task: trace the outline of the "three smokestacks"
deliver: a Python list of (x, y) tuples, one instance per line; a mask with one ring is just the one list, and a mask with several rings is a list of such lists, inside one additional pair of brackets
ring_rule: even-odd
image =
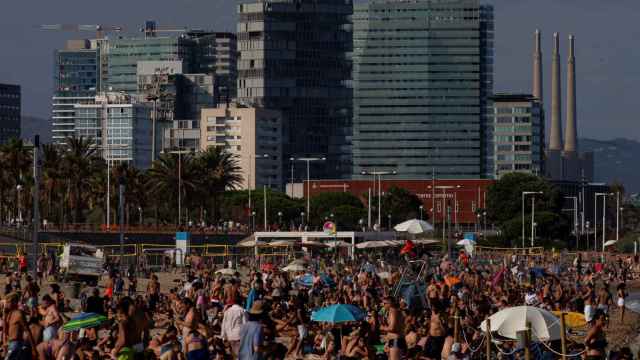
[[(575, 58), (575, 49), (574, 47), (575, 39), (573, 35), (569, 35), (569, 49), (567, 61), (567, 100), (565, 137), (563, 146), (562, 128), (561, 101), (561, 71), (560, 56), (559, 33), (553, 33), (553, 41), (551, 78), (551, 125), (548, 151), (553, 152), (564, 152), (565, 156), (577, 156), (578, 147), (577, 138), (576, 97)], [(532, 95), (543, 102), (541, 37), (540, 30), (535, 30), (534, 41)]]

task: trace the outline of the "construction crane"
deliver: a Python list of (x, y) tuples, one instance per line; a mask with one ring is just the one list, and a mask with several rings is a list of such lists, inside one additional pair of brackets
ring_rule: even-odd
[(40, 28), (42, 30), (55, 31), (68, 31), (72, 32), (95, 31), (96, 33), (96, 39), (103, 39), (106, 32), (119, 32), (123, 31), (123, 27), (121, 26), (98, 24), (83, 25), (75, 24), (51, 24), (49, 25), (41, 25)]
[(157, 33), (178, 32), (188, 32), (188, 27), (166, 26), (158, 26), (156, 21), (150, 20), (144, 23), (144, 27), (139, 30), (145, 35), (145, 38), (156, 37)]

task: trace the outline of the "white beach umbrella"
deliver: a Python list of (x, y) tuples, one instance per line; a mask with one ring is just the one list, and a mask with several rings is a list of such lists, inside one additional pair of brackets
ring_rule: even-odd
[[(559, 318), (552, 313), (541, 308), (529, 306), (517, 306), (502, 310), (494, 314), (489, 317), (491, 324), (491, 331), (510, 339), (519, 339), (519, 333), (527, 330), (527, 322), (531, 327), (531, 336), (533, 341), (551, 341), (560, 339), (561, 335), (560, 324)], [(480, 327), (482, 331), (486, 331), (486, 320), (481, 323)]]
[(463, 239), (459, 241), (456, 244), (460, 246), (465, 246), (469, 245), (472, 246), (476, 245), (476, 242), (470, 239)]
[(413, 234), (419, 234), (434, 230), (433, 226), (427, 222), (422, 220), (412, 219), (401, 223), (395, 226), (394, 229), (399, 232), (407, 232)]
[(282, 268), (282, 271), (289, 272), (301, 272), (306, 270), (306, 268), (305, 266), (301, 264), (292, 263), (286, 266), (287, 267)]
[(606, 247), (611, 246), (617, 243), (617, 241), (615, 240), (609, 240), (605, 242), (603, 246)]

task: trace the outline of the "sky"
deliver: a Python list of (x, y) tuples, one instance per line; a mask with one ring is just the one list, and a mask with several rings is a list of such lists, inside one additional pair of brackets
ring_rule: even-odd
[[(545, 103), (550, 103), (550, 60), (553, 31), (561, 34), (561, 46), (563, 103), (566, 90), (566, 71), (567, 37), (570, 33), (576, 36), (577, 107), (579, 136), (605, 140), (618, 137), (640, 140), (637, 105), (640, 89), (640, 50), (637, 46), (640, 29), (635, 23), (640, 16), (640, 0), (484, 0), (495, 7), (495, 60), (494, 75), (496, 92), (531, 92), (531, 82), (533, 32), (538, 27), (542, 32), (544, 66), (543, 73)], [(62, 48), (67, 39), (93, 36), (92, 33), (78, 33), (43, 31), (38, 29), (39, 24), (107, 24), (124, 26), (127, 32), (135, 34), (146, 19), (156, 19), (160, 25), (186, 26), (223, 31), (235, 31), (237, 1), (231, 0), (23, 0), (16, 1), (6, 0), (0, 15), (0, 82), (22, 84), (23, 100), (23, 115), (48, 118), (53, 82), (53, 53), (56, 48)], [(566, 110), (563, 105), (563, 121)]]

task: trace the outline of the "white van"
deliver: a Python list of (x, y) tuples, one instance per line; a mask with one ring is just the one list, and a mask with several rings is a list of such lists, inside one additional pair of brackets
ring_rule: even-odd
[(65, 280), (73, 280), (85, 282), (91, 286), (96, 286), (102, 276), (104, 264), (104, 258), (103, 251), (94, 246), (77, 243), (68, 243), (63, 246), (63, 251), (60, 260), (60, 269)]

